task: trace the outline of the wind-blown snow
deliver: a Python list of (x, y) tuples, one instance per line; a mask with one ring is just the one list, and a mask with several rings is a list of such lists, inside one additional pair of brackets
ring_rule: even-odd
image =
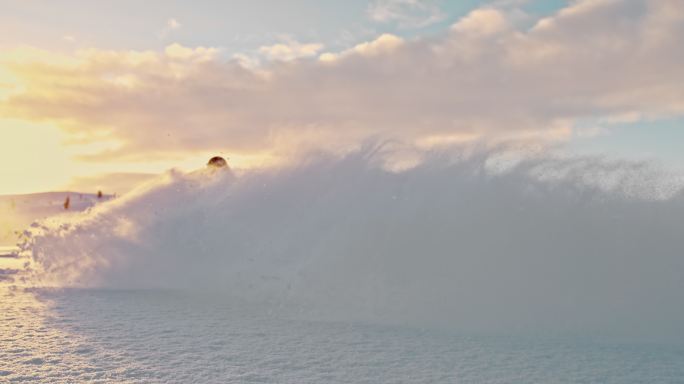
[[(17, 242), (16, 232), (20, 232), (34, 221), (57, 215), (66, 215), (85, 210), (97, 204), (112, 199), (112, 195), (105, 195), (98, 199), (96, 194), (92, 194), (64, 191), (66, 192), (52, 192), (18, 195), (0, 195), (0, 248)], [(70, 205), (68, 210), (63, 209), (66, 197), (70, 197)]]
[(612, 333), (637, 337), (681, 338), (684, 333), (684, 256), (684, 197), (677, 184), (643, 165), (588, 159), (528, 158), (511, 165), (496, 166), (501, 153), (482, 151), (427, 156), (417, 167), (395, 173), (382, 168), (382, 156), (370, 150), (356, 152), (342, 158), (315, 156), (291, 168), (250, 173), (237, 177), (229, 173), (196, 172), (187, 174), (173, 171), (128, 195), (69, 218), (44, 221), (34, 227), (23, 244), (24, 253), (33, 256), (31, 282), (38, 285), (129, 288), (163, 288), (214, 291), (233, 299), (308, 318), (428, 325), (461, 330), (537, 330)]

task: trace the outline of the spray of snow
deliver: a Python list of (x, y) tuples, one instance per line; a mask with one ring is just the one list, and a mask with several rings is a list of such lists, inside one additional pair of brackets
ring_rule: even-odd
[(98, 287), (191, 289), (218, 292), (227, 297), (318, 317), (433, 325), (472, 330), (510, 329), (621, 330), (631, 333), (646, 329), (677, 335), (684, 335), (684, 197), (678, 185), (644, 165), (592, 159), (563, 159), (540, 156), (505, 163), (500, 150), (482, 150), (424, 155), (417, 167), (391, 172), (381, 165), (387, 154), (369, 148), (341, 157), (313, 156), (293, 167), (234, 176), (227, 172), (171, 172), (125, 196), (77, 215), (38, 222), (27, 233), (22, 248), (32, 259), (31, 279), (35, 285)]

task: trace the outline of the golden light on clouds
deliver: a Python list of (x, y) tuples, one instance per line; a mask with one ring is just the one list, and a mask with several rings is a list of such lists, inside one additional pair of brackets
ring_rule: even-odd
[(0, 101), (6, 100), (11, 94), (19, 92), (21, 89), (21, 84), (17, 76), (7, 69), (3, 67), (0, 62)]
[[(343, 152), (370, 140), (398, 141), (424, 149), (473, 141), (523, 141), (550, 142), (567, 141), (576, 135), (582, 120), (605, 122), (620, 116), (672, 117), (684, 114), (682, 58), (678, 37), (684, 30), (684, 15), (668, 12), (674, 1), (648, 2), (646, 17), (635, 16), (623, 2), (597, 2), (596, 7), (585, 9), (578, 3), (530, 28), (518, 25), (514, 15), (489, 7), (472, 11), (432, 38), (407, 38), (385, 32), (320, 55), (325, 44), (288, 38), (232, 55), (223, 47), (186, 46), (172, 41), (156, 49), (101, 49), (93, 47), (68, 53), (24, 47), (3, 50), (0, 59), (0, 116), (3, 120), (0, 136), (6, 152), (0, 156), (6, 162), (29, 156), (36, 163), (56, 168), (42, 179), (36, 164), (19, 173), (3, 164), (4, 183), (1, 192), (65, 185), (69, 179), (116, 173), (156, 173), (172, 167), (200, 168), (208, 156), (219, 153), (229, 158), (235, 167), (273, 164), (311, 150)], [(577, 33), (576, 25), (585, 25), (592, 38)], [(608, 21), (601, 14), (616, 14)], [(625, 33), (615, 36), (616, 27)]]
[[(182, 78), (190, 70), (186, 62), (200, 63), (211, 59), (217, 50), (209, 48), (190, 49), (173, 43), (162, 53), (150, 51), (127, 51), (123, 52), (92, 50), (79, 51), (69, 55), (26, 47), (6, 50), (0, 59), (0, 194), (19, 194), (75, 187), (95, 190), (104, 186), (121, 185), (121, 189), (128, 189), (127, 181), (133, 182), (144, 179), (144, 175), (156, 174), (172, 168), (190, 170), (202, 167), (207, 158), (217, 153), (211, 150), (192, 149), (187, 152), (179, 150), (156, 154), (152, 148), (149, 153), (142, 152), (127, 159), (109, 160), (107, 154), (115, 151), (125, 143), (122, 138), (111, 135), (111, 127), (89, 121), (88, 114), (101, 102), (80, 90), (95, 89), (99, 92), (117, 93), (123, 97), (134, 88), (142, 84), (139, 78), (145, 78), (161, 68), (172, 78)], [(222, 152), (224, 156), (231, 158), (231, 165), (236, 168), (264, 166), (276, 162), (271, 154), (256, 152), (233, 155)], [(22, 105), (25, 94), (30, 94), (33, 102), (40, 103), (40, 107)], [(61, 110), (59, 104), (67, 100), (78, 107), (68, 111)], [(123, 179), (119, 182), (107, 179), (109, 174)], [(161, 59), (165, 56), (171, 61), (164, 64)], [(165, 133), (164, 139), (172, 139), (173, 135)], [(94, 181), (89, 188), (84, 181)], [(140, 129), (147, 129), (142, 123)]]
[(53, 189), (57, 185), (64, 184), (69, 180), (74, 163), (69, 158), (68, 153), (64, 151), (62, 144), (63, 137), (59, 130), (53, 126), (37, 124), (19, 120), (0, 119), (0, 194), (26, 193)]
[[(128, 181), (134, 183), (144, 178), (134, 174), (157, 174), (173, 168), (187, 171), (203, 167), (207, 158), (217, 153), (208, 151), (194, 154), (179, 154), (176, 158), (135, 162), (100, 162), (88, 160), (86, 156), (104, 148), (103, 143), (94, 143), (86, 145), (70, 144), (65, 134), (54, 125), (35, 123), (13, 119), (0, 119), (0, 194), (19, 194), (77, 187), (87, 192), (91, 192), (114, 185), (122, 187), (108, 192), (122, 192), (133, 186), (124, 184)], [(265, 153), (259, 153), (243, 155), (231, 155), (227, 153), (219, 153), (230, 158), (231, 166), (238, 169), (268, 166), (278, 162), (277, 158)], [(110, 173), (127, 180), (106, 180)], [(132, 177), (123, 177), (122, 173), (131, 173)], [(89, 186), (82, 181), (94, 180)]]
[[(76, 144), (70, 143), (63, 131), (53, 125), (36, 123), (13, 119), (0, 119), (0, 194), (17, 194), (74, 188), (87, 192), (94, 192), (98, 189), (118, 186), (109, 193), (124, 192), (132, 187), (146, 175), (160, 173), (172, 168), (188, 171), (203, 167), (206, 159), (217, 153), (208, 151), (191, 154), (179, 154), (174, 158), (145, 161), (130, 161), (106, 162), (90, 161), (87, 156), (106, 148), (107, 143)], [(227, 153), (219, 153), (230, 159), (231, 166), (237, 169), (265, 167), (278, 163), (278, 158), (266, 153), (259, 153), (240, 155), (231, 155)], [(122, 180), (107, 180), (109, 174)], [(83, 180), (94, 181), (89, 185)]]

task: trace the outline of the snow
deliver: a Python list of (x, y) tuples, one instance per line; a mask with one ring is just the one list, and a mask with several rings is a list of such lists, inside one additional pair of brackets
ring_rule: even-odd
[(229, 172), (171, 172), (134, 192), (81, 213), (41, 221), (30, 229), (22, 246), (24, 257), (31, 257), (31, 284), (47, 286), (194, 290), (212, 292), (253, 303), (277, 303), (278, 311), (307, 313), (310, 318), (446, 328), (462, 331), (542, 330), (549, 331), (605, 332), (662, 339), (684, 339), (684, 259), (684, 245), (680, 235), (684, 222), (684, 197), (680, 188), (636, 165), (586, 160), (529, 159), (503, 170), (487, 167), (496, 154), (480, 153), (452, 160), (441, 157), (429, 158), (414, 168), (398, 172), (385, 171), (371, 153), (359, 152), (341, 158), (313, 157), (306, 163), (288, 168), (236, 176)]
[[(99, 200), (96, 194), (91, 194), (68, 191), (63, 192), (52, 192), (18, 195), (0, 195), (0, 255), (8, 247), (16, 243), (17, 239), (15, 232), (22, 230), (34, 221), (57, 215), (67, 215), (86, 210), (98, 203), (110, 200), (114, 197), (106, 194)], [(71, 198), (69, 210), (65, 210), (63, 204), (67, 197)]]
[(684, 198), (681, 187), (639, 165), (591, 159), (562, 160), (536, 157), (505, 167), (490, 167), (494, 154), (483, 152), (454, 158), (429, 155), (415, 168), (389, 172), (375, 156), (363, 151), (342, 158), (318, 157), (288, 168), (235, 175), (229, 172), (170, 172), (128, 194), (83, 211), (50, 217), (32, 224), (23, 236), (18, 258), (0, 258), (0, 341), (0, 381), (77, 382), (122, 382), (443, 383), (594, 382), (609, 383), (672, 383), (684, 377), (684, 241)]
[(2, 291), (0, 324), (3, 346), (0, 352), (0, 381), (67, 383), (73, 382), (170, 383), (200, 382), (205, 383), (485, 383), (567, 383), (590, 382), (613, 383), (674, 383), (684, 377), (684, 347), (649, 344), (608, 343), (582, 338), (467, 335), (433, 330), (350, 322), (322, 322), (268, 315), (268, 309), (237, 305), (218, 295), (161, 291), (65, 290), (6, 290)]

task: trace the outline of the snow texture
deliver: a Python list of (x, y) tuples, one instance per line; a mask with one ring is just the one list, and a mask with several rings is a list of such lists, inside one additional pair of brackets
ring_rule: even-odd
[(684, 240), (684, 198), (678, 183), (644, 164), (621, 163), (592, 158), (566, 159), (539, 156), (507, 161), (503, 150), (475, 150), (425, 154), (417, 166), (400, 171), (390, 171), (382, 164), (393, 154), (374, 147), (341, 157), (313, 156), (293, 167), (234, 176), (231, 172), (201, 171), (189, 174), (173, 171), (127, 195), (81, 213), (38, 222), (24, 235), (23, 255), (32, 259), (27, 279), (35, 286), (131, 289), (163, 289), (212, 292), (234, 301), (261, 305), (288, 316), (311, 320), (356, 321), (435, 328), (467, 332), (595, 332), (632, 338), (675, 340), (684, 338)]

